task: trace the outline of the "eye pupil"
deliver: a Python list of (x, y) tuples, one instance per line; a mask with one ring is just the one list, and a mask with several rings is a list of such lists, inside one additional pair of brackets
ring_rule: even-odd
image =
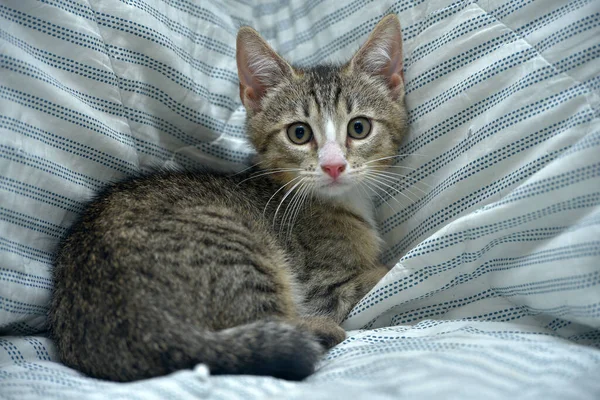
[(355, 139), (361, 140), (366, 138), (370, 133), (372, 128), (371, 121), (364, 117), (359, 117), (351, 120), (348, 124), (347, 132), (349, 137)]
[(354, 129), (355, 133), (360, 135), (363, 131), (363, 124), (360, 122), (355, 122), (354, 125)]
[(288, 126), (287, 131), (287, 136), (291, 142), (297, 145), (303, 145), (310, 142), (312, 138), (312, 132), (311, 128), (307, 123), (295, 123)]

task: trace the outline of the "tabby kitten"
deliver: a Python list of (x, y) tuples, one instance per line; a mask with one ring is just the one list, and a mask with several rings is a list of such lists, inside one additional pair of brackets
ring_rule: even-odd
[(50, 326), (63, 362), (91, 376), (116, 381), (128, 381), (158, 376), (205, 363), (213, 374), (256, 374), (300, 381), (311, 373), (323, 352), (346, 338), (340, 324), (354, 305), (388, 272), (378, 260), (381, 242), (374, 225), (370, 194), (375, 193), (366, 180), (390, 163), (406, 130), (401, 31), (396, 15), (384, 17), (349, 63), (302, 69), (290, 66), (250, 27), (241, 28), (237, 37), (237, 58), (241, 99), (247, 111), (247, 131), (257, 154), (259, 169), (231, 176), (208, 172), (161, 172), (129, 179), (106, 188), (89, 206), (61, 244), (54, 268), (55, 288), (50, 314)]

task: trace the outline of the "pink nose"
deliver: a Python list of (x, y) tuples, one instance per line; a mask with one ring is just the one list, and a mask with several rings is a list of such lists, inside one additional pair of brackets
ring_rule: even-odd
[(333, 179), (337, 179), (341, 173), (345, 170), (346, 165), (344, 164), (328, 164), (324, 165), (321, 165), (322, 170), (332, 177)]

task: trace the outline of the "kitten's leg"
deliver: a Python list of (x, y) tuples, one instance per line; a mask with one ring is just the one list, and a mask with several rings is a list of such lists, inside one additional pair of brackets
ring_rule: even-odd
[(343, 341), (346, 337), (345, 331), (334, 321), (331, 318), (323, 316), (306, 316), (301, 318), (297, 325), (312, 332), (316, 336), (318, 341), (327, 349), (331, 348)]
[(359, 293), (360, 297), (357, 302), (369, 292), (389, 271), (389, 269), (381, 263), (372, 269), (365, 271), (360, 275), (357, 278), (359, 286)]
[[(327, 300), (331, 306), (329, 307), (330, 311), (329, 316), (332, 320), (341, 323), (352, 309), (389, 271), (385, 266), (379, 264), (370, 269), (364, 270), (359, 273), (352, 279), (344, 283), (337, 287), (334, 293), (329, 293), (330, 298)], [(320, 308), (325, 308), (321, 306)]]

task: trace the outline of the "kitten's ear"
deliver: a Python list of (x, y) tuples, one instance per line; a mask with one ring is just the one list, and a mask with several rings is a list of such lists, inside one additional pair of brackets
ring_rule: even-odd
[(278, 84), (283, 80), (294, 75), (293, 68), (271, 48), (265, 40), (261, 37), (257, 31), (249, 27), (243, 27), (238, 31), (237, 40), (236, 56), (240, 86), (240, 98), (245, 107), (254, 111), (260, 110), (260, 105), (262, 98), (268, 89)]
[(378, 75), (385, 78), (392, 92), (393, 98), (397, 97), (404, 83), (401, 27), (397, 16), (393, 14), (386, 16), (377, 24), (364, 45), (357, 52), (350, 62), (351, 68), (355, 68), (372, 75)]

